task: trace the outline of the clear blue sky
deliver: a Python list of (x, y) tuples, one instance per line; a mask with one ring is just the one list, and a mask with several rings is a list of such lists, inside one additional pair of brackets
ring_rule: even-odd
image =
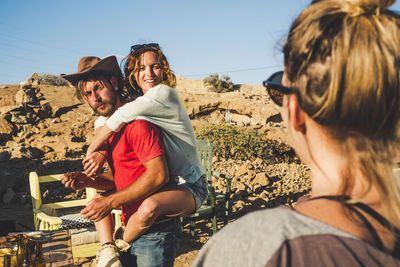
[[(257, 0), (253, 1), (233, 0), (203, 0), (199, 1), (149, 0), (145, 1), (129, 0), (64, 0), (0, 0), (0, 84), (17, 84), (25, 80), (34, 72), (55, 74), (75, 72), (80, 57), (91, 55), (103, 57), (110, 55), (126, 56), (132, 44), (152, 42), (159, 43), (167, 57), (175, 74), (192, 79), (202, 79), (212, 73), (226, 74), (230, 76), (234, 83), (245, 84), (259, 84), (273, 72), (282, 68), (282, 55), (280, 45), (283, 41), (291, 23), (299, 13), (312, 0)], [(400, 4), (396, 3), (391, 9), (400, 10)]]

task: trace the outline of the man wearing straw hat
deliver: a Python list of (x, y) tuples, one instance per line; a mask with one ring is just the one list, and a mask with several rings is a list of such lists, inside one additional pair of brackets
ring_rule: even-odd
[[(169, 181), (168, 169), (165, 158), (163, 137), (158, 127), (145, 120), (136, 120), (123, 127), (120, 131), (110, 138), (106, 150), (108, 155), (98, 152), (98, 157), (106, 157), (111, 170), (95, 177), (89, 177), (79, 172), (69, 173), (63, 177), (62, 181), (66, 187), (71, 187), (75, 189), (82, 189), (89, 186), (101, 190), (115, 190), (110, 193), (96, 196), (81, 212), (87, 219), (94, 220), (100, 242), (102, 243), (95, 261), (96, 266), (122, 266), (120, 262), (126, 262), (131, 266), (135, 263), (139, 266), (172, 266), (177, 246), (179, 242), (180, 227), (178, 219), (174, 218), (154, 224), (146, 233), (134, 241), (127, 254), (119, 260), (118, 257), (120, 252), (129, 248), (129, 244), (121, 240), (113, 241), (113, 220), (110, 213), (112, 209), (121, 207), (124, 222), (135, 212), (145, 198), (156, 192)], [(83, 57), (78, 64), (78, 73), (61, 76), (75, 86), (77, 98), (86, 101), (95, 112), (102, 116), (109, 117), (123, 104), (128, 94), (123, 90), (123, 76), (114, 55), (101, 59), (94, 57)]]

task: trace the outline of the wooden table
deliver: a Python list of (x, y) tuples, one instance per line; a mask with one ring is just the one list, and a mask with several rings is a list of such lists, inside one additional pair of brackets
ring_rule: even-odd
[[(73, 266), (73, 262), (74, 263), (72, 254), (70, 234), (68, 230), (58, 230), (54, 231), (42, 231), (42, 237), (44, 242), (42, 247), (45, 261), (46, 262), (46, 266), (51, 267), (62, 267)], [(0, 237), (0, 243), (6, 241), (6, 237)], [(24, 233), (29, 234), (28, 231)]]

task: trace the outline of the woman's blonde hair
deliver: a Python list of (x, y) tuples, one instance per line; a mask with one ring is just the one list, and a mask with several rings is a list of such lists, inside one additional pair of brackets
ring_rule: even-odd
[(317, 122), (325, 127), (329, 133), (341, 143), (344, 164), (342, 171), (345, 179), (341, 190), (343, 194), (350, 192), (355, 174), (354, 166), (360, 166), (362, 172), (370, 185), (378, 189), (385, 214), (396, 226), (400, 227), (400, 179), (394, 176), (392, 172), (399, 143), (398, 132), (400, 105), (400, 15), (386, 9), (396, 0), (316, 0), (302, 12), (292, 25), (284, 49), (286, 72), (289, 80), (297, 91), (302, 109)]
[(169, 64), (165, 56), (162, 52), (158, 45), (154, 46), (148, 45), (144, 45), (143, 47), (133, 51), (124, 59), (125, 62), (124, 67), (124, 71), (126, 82), (126, 86), (130, 89), (133, 96), (138, 96), (143, 94), (141, 89), (136, 82), (134, 74), (137, 72), (140, 66), (140, 56), (146, 52), (150, 51), (156, 53), (159, 61), (162, 66), (162, 71), (163, 73), (162, 82), (160, 83), (173, 87), (176, 85), (176, 77), (170, 68)]

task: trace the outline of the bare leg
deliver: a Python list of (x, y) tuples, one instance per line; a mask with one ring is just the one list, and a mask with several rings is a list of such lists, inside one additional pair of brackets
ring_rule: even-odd
[(114, 222), (113, 218), (111, 214), (108, 215), (101, 220), (97, 222), (95, 222), (96, 232), (97, 230), (98, 238), (100, 243), (103, 244), (107, 242), (114, 242), (113, 238), (114, 226)]
[(193, 212), (195, 208), (195, 202), (192, 193), (185, 187), (177, 185), (167, 185), (160, 191), (152, 195), (145, 199), (138, 209), (129, 219), (126, 226), (126, 229), (123, 236), (124, 241), (129, 242), (135, 239), (145, 232), (155, 221), (159, 215), (164, 215), (170, 217), (178, 216), (183, 214), (187, 214)]

